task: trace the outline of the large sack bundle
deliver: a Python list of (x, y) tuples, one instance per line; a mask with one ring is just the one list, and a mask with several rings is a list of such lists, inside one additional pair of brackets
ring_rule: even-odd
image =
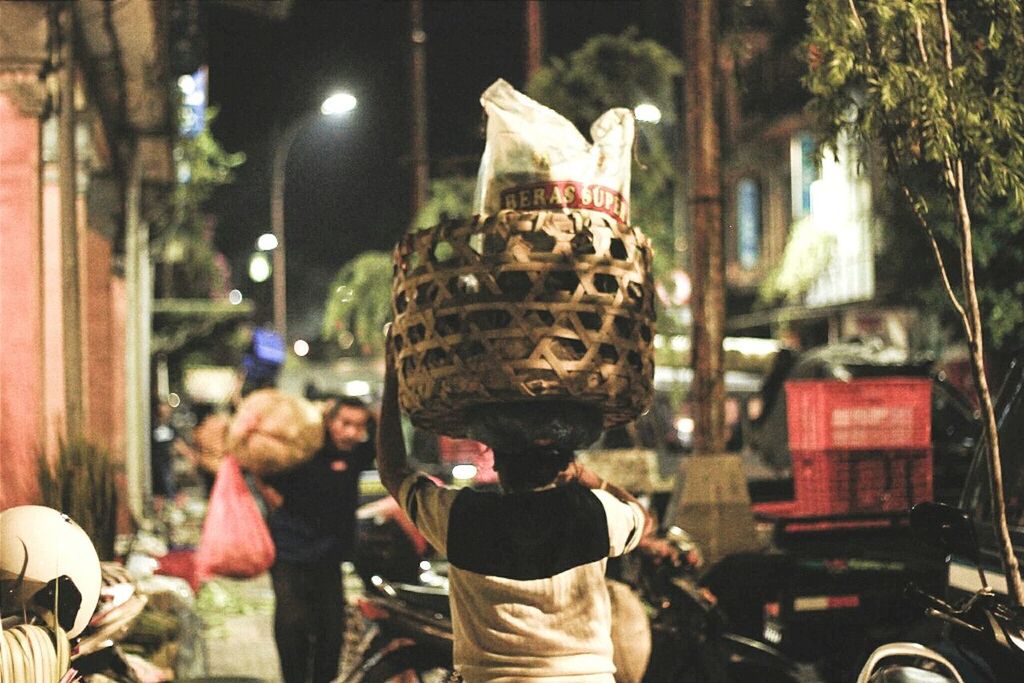
[(227, 442), (228, 449), (243, 468), (258, 475), (274, 474), (290, 469), (308, 460), (323, 444), (324, 430), (322, 413), (310, 401), (273, 389), (262, 389), (253, 392), (242, 401), (230, 425)]

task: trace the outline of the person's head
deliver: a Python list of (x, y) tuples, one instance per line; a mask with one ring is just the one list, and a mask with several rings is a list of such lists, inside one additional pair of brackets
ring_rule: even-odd
[(602, 416), (600, 409), (590, 405), (564, 400), (539, 400), (517, 403), (493, 404), (476, 408), (467, 415), (468, 436), (489, 445), (494, 453), (494, 467), (505, 491), (519, 491), (542, 487), (553, 483), (556, 478), (575, 458), (575, 450), (591, 443), (601, 434)]
[(575, 450), (550, 446), (532, 445), (519, 451), (494, 450), (494, 470), (498, 475), (501, 486), (506, 492), (522, 492), (550, 485), (575, 459)]
[(372, 416), (368, 407), (361, 399), (354, 397), (342, 397), (335, 400), (325, 415), (324, 422), (327, 435), (338, 450), (349, 451), (369, 440)]

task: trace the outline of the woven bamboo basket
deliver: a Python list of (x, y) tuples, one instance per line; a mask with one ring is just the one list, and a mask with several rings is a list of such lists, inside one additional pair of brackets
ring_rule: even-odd
[(394, 250), (395, 276), (393, 284), (394, 338), (398, 367), (400, 402), (416, 426), (457, 437), (466, 435), (466, 409), (513, 401), (557, 400), (581, 402), (601, 408), (605, 429), (631, 421), (649, 406), (653, 385), (653, 333), (654, 311), (650, 244), (640, 231), (607, 218), (579, 210), (528, 212), (502, 211), (495, 215), (448, 222), (407, 235)]

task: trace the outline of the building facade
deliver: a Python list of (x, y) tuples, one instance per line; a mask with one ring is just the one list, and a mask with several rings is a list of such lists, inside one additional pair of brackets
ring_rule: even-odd
[(876, 164), (858, 156), (858, 150), (841, 140), (835, 154), (817, 150), (814, 126), (803, 109), (809, 98), (800, 81), (806, 69), (798, 50), (807, 25), (803, 3), (763, 0), (753, 3), (736, 3), (731, 14), (727, 13), (719, 63), (723, 93), (723, 213), (726, 229), (726, 280), (730, 292), (728, 332), (734, 335), (774, 336), (807, 347), (846, 338), (872, 336), (904, 349), (912, 345), (918, 314), (890, 295), (894, 285), (876, 265), (884, 254), (886, 230), (897, 229), (882, 208), (884, 181)]
[(0, 427), (0, 508), (39, 501), (37, 478), (41, 459), (56, 457), (60, 442), (78, 436), (110, 452), (123, 468), (131, 511), (140, 513), (148, 479), (149, 357), (151, 270), (148, 253), (148, 225), (165, 208), (174, 179), (173, 147), (177, 120), (169, 39), (169, 3), (146, 0), (84, 0), (73, 3), (0, 1)]

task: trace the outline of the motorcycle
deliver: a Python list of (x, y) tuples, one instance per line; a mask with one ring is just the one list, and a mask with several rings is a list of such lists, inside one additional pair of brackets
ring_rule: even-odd
[(956, 605), (921, 590), (912, 584), (908, 585), (906, 596), (928, 616), (940, 620), (945, 625), (947, 637), (932, 647), (917, 643), (890, 643), (877, 648), (862, 667), (857, 683), (878, 683), (908, 681), (924, 681), (967, 683), (991, 683), (1019, 680), (1024, 661), (1024, 608), (1011, 604), (1006, 596), (993, 590), (986, 579), (973, 523), (962, 510), (939, 503), (921, 503), (911, 510), (911, 526), (915, 533), (951, 554), (969, 559), (978, 570), (982, 587)]
[(357, 512), (359, 540), (353, 566), (363, 585), (363, 594), (357, 599), (349, 630), (357, 636), (356, 641), (346, 644), (344, 673), (335, 683), (379, 683), (392, 680), (444, 681), (451, 677), (453, 636), (450, 616), (445, 562), (431, 562), (425, 559), (430, 547), (393, 500), (387, 496), (361, 506)]
[[(353, 658), (357, 665), (339, 683), (382, 683), (393, 680), (439, 683), (451, 679), (453, 671), (452, 656), (453, 637), (446, 580), (433, 570), (426, 570), (420, 583), (412, 584), (390, 581), (376, 574), (371, 575), (366, 594), (358, 600), (357, 607), (365, 626)], [(443, 573), (442, 565), (436, 568)]]
[(637, 552), (623, 558), (623, 562), (635, 564), (634, 572), (624, 571), (623, 577), (650, 608), (651, 654), (642, 681), (648, 683), (737, 683), (748, 681), (767, 683), (795, 683), (806, 680), (806, 674), (784, 655), (765, 643), (731, 632), (714, 596), (696, 583), (700, 561), (693, 558), (699, 551), (691, 538), (678, 527), (670, 527), (662, 537), (679, 550), (679, 557), (690, 559), (678, 562), (666, 561), (663, 556)]

